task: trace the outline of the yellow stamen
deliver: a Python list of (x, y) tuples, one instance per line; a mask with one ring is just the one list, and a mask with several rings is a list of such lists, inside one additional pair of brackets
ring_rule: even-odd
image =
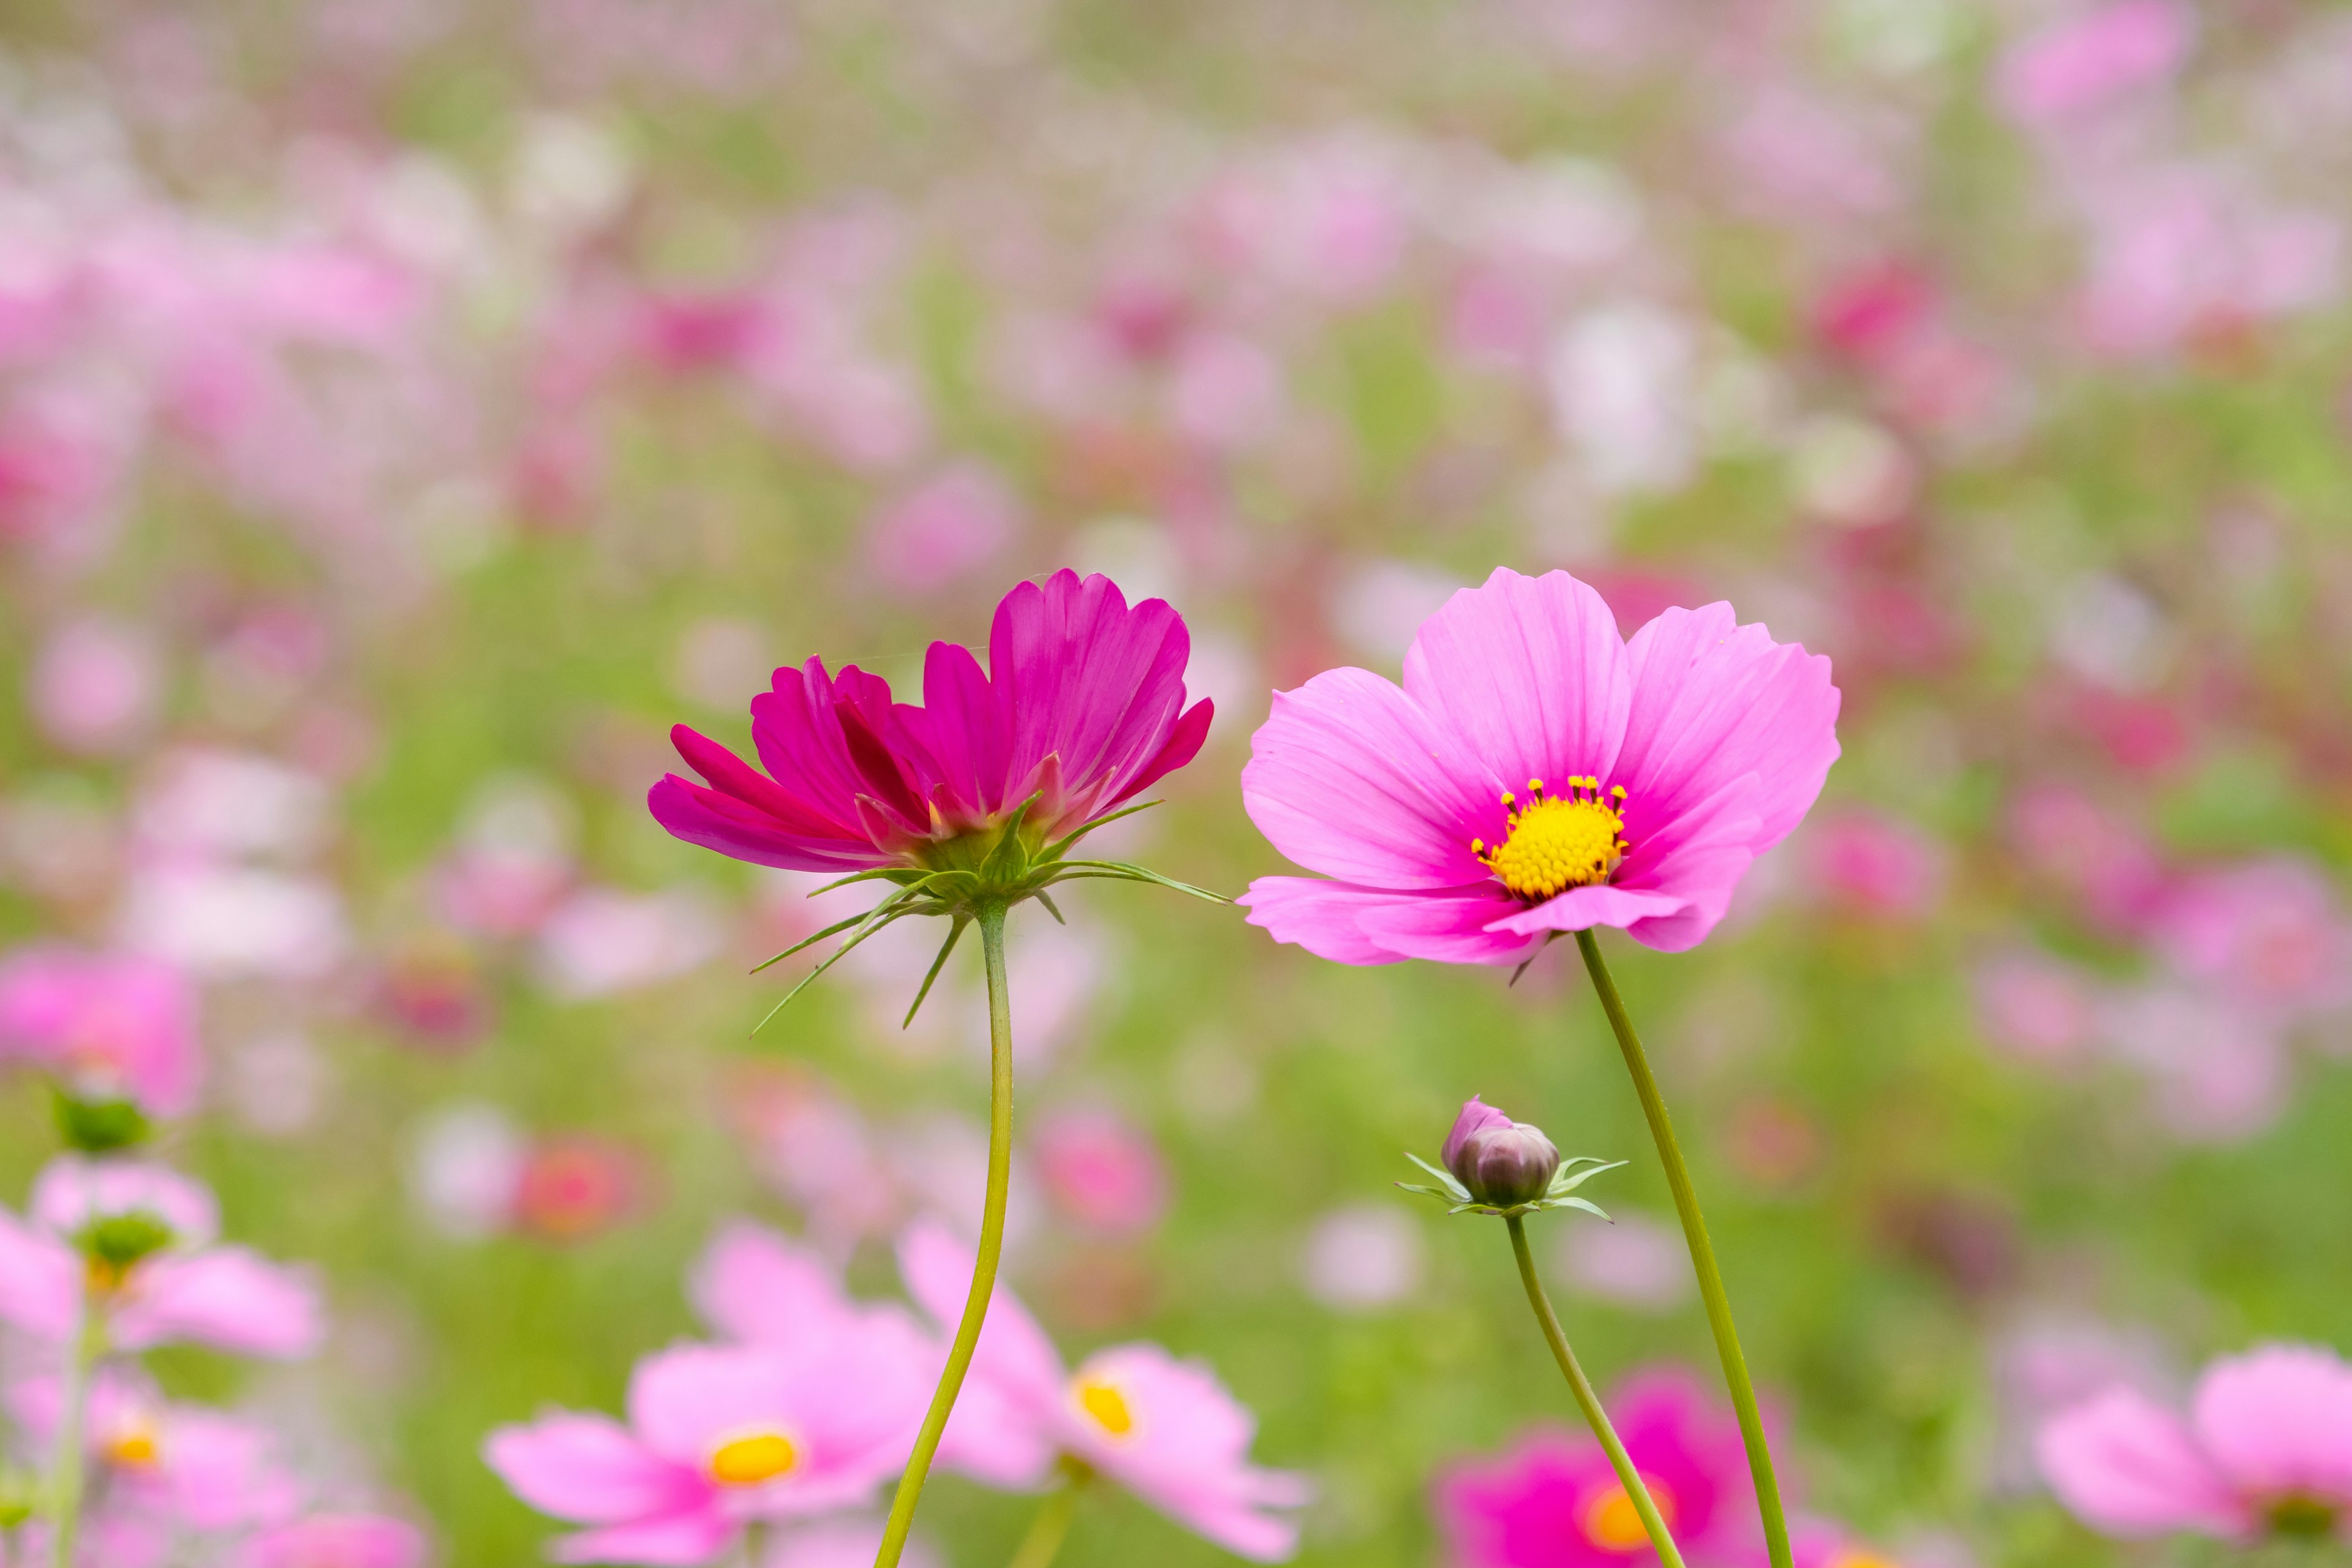
[(1875, 1552), (1864, 1550), (1846, 1552), (1834, 1559), (1829, 1568), (1900, 1568), (1894, 1561)]
[(1097, 1378), (1081, 1377), (1075, 1385), (1075, 1398), (1079, 1408), (1113, 1437), (1125, 1437), (1132, 1432), (1136, 1425), (1135, 1416), (1123, 1393), (1109, 1382)]
[(104, 1456), (109, 1463), (119, 1468), (147, 1468), (156, 1464), (161, 1457), (158, 1435), (150, 1426), (133, 1426), (113, 1436), (104, 1447)]
[[(1579, 1524), (1591, 1542), (1604, 1550), (1616, 1552), (1630, 1551), (1648, 1544), (1647, 1531), (1629, 1494), (1622, 1485), (1612, 1484), (1606, 1490), (1594, 1493), (1579, 1510)], [(1655, 1478), (1642, 1477), (1663, 1523), (1671, 1531), (1675, 1510), (1671, 1493)]]
[(1471, 850), (1515, 896), (1537, 903), (1549, 899), (1570, 887), (1606, 883), (1629, 850), (1620, 808), (1626, 796), (1622, 785), (1611, 789), (1604, 799), (1597, 777), (1570, 777), (1570, 794), (1545, 796), (1538, 779), (1528, 781), (1535, 798), (1515, 810), (1513, 795), (1502, 795), (1510, 828), (1505, 841), (1490, 849), (1483, 839), (1472, 840)]
[(709, 1464), (712, 1479), (724, 1485), (744, 1486), (760, 1484), (791, 1473), (800, 1458), (794, 1444), (782, 1433), (763, 1432), (742, 1436), (725, 1443), (714, 1452)]

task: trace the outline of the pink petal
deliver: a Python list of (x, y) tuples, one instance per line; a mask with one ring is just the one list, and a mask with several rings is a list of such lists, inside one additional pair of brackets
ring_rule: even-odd
[(1268, 931), (1277, 942), (1296, 943), (1327, 961), (1357, 965), (1370, 965), (1401, 962), (1402, 955), (1376, 943), (1361, 928), (1356, 917), (1364, 910), (1419, 896), (1316, 878), (1272, 877), (1258, 879), (1234, 901), (1251, 911), (1247, 922)]
[(920, 728), (952, 794), (982, 818), (1007, 808), (1003, 796), (1012, 752), (1010, 727), (1003, 708), (971, 650), (960, 645), (935, 641), (927, 653)]
[(67, 1153), (49, 1161), (37, 1177), (27, 1205), (32, 1219), (53, 1235), (68, 1237), (96, 1219), (136, 1213), (148, 1215), (166, 1224), (178, 1246), (202, 1246), (218, 1234), (217, 1206), (211, 1192), (203, 1184), (164, 1166), (135, 1158), (96, 1158)]
[(2200, 1378), (2192, 1401), (2191, 1416), (2197, 1438), (2215, 1467), (2240, 1492), (2270, 1495), (2298, 1493), (2342, 1506), (2352, 1505), (2352, 1368), (2325, 1348), (2279, 1344), (2214, 1363)]
[(740, 1526), (714, 1509), (703, 1509), (667, 1518), (617, 1525), (557, 1538), (547, 1549), (551, 1561), (567, 1563), (602, 1563), (644, 1565), (647, 1568), (690, 1568), (714, 1560), (731, 1544)]
[(1192, 762), (1205, 742), (1213, 719), (1213, 703), (1205, 698), (1183, 711), (1171, 730), (1165, 743), (1134, 776), (1100, 802), (1097, 810), (1113, 807), (1150, 787), (1161, 778)]
[(853, 1309), (833, 1269), (811, 1251), (793, 1245), (773, 1231), (748, 1221), (735, 1221), (723, 1227), (697, 1264), (689, 1283), (689, 1294), (702, 1318), (725, 1337), (750, 1342), (782, 1343), (821, 1324), (846, 1316)]
[(1685, 951), (1702, 941), (1726, 915), (1738, 885), (1753, 861), (1759, 825), (1755, 810), (1757, 785), (1753, 775), (1738, 779), (1659, 831), (1619, 868), (1619, 886), (1674, 897), (1683, 907), (1654, 913), (1626, 927), (1630, 936), (1654, 950), (1669, 952)]
[(1525, 961), (1541, 946), (1541, 937), (1506, 929), (1507, 918), (1524, 908), (1492, 881), (1478, 886), (1421, 893), (1362, 910), (1356, 918), (1369, 940), (1404, 957), (1454, 963), (1511, 964)]
[(484, 1444), (484, 1460), (526, 1504), (554, 1517), (584, 1523), (608, 1523), (673, 1515), (695, 1508), (709, 1490), (696, 1473), (653, 1455), (617, 1422), (605, 1415), (551, 1411), (527, 1426), (506, 1426), (493, 1431)]
[(82, 1269), (79, 1258), (63, 1244), (25, 1224), (15, 1215), (0, 1208), (0, 1320), (31, 1335), (56, 1342), (72, 1336), (79, 1318)]
[(1363, 886), (1402, 889), (1457, 888), (1489, 879), (1488, 869), (1471, 854), (1472, 840), (1499, 841), (1506, 830), (1501, 782), (1453, 733), (1397, 687), (1366, 670), (1344, 668), (1321, 673), (1295, 691), (1275, 694), (1272, 715), (1253, 737), (1253, 756), (1242, 777), (1245, 807), (1256, 826), (1283, 855), (1302, 867)]
[[(1066, 1382), (1066, 1369), (1050, 1339), (1011, 1290), (1000, 1283), (992, 1295), (973, 1362), (973, 1375), (992, 1382), (1016, 1409), (1034, 1416), (1057, 1408)], [(909, 1295), (943, 1331), (951, 1332), (961, 1320), (970, 1290), (976, 1258), (975, 1250), (935, 1221), (921, 1220), (909, 1226), (898, 1245), (900, 1269)]]
[(1544, 902), (1494, 921), (1486, 929), (1495, 932), (1530, 938), (1548, 931), (1576, 931), (1601, 925), (1625, 927), (1645, 920), (1673, 915), (1687, 908), (1687, 900), (1669, 894), (1601, 885), (1570, 889)]
[(1420, 627), (1403, 662), (1403, 689), (1423, 710), (1443, 721), (1516, 792), (1536, 777), (1559, 789), (1570, 775), (1607, 776), (1614, 763), (1627, 721), (1632, 689), (1613, 613), (1596, 591), (1561, 571), (1533, 579), (1499, 567), (1480, 588), (1460, 590)]
[(2248, 1532), (2252, 1522), (2174, 1414), (2135, 1391), (2119, 1387), (2060, 1414), (2042, 1426), (2035, 1445), (2042, 1474), (2065, 1507), (2095, 1528), (2120, 1536), (2148, 1536), (2191, 1529), (2231, 1537)]
[(112, 1338), (124, 1348), (138, 1349), (175, 1341), (192, 1341), (246, 1354), (289, 1360), (312, 1354), (324, 1337), (325, 1323), (317, 1289), (303, 1274), (272, 1263), (240, 1247), (219, 1247), (190, 1254), (166, 1254), (138, 1266), (131, 1278), (131, 1299), (113, 1317)]
[(1839, 752), (1834, 729), (1840, 699), (1826, 658), (1807, 655), (1800, 646), (1775, 643), (1762, 626), (1738, 626), (1730, 605), (1719, 603), (1698, 610), (1669, 609), (1641, 629), (1626, 646), (1633, 691), (1625, 738), (1611, 782), (1629, 789), (1625, 823), (1637, 857), (1644, 841), (1748, 773), (1759, 781), (1752, 808), (1759, 821), (1749, 850), (1758, 854), (1785, 837), (1810, 808)]
[(681, 1344), (640, 1360), (632, 1376), (627, 1397), (630, 1426), (650, 1451), (677, 1465), (698, 1468), (730, 1432), (795, 1426), (785, 1388), (789, 1370), (778, 1353), (765, 1348)]

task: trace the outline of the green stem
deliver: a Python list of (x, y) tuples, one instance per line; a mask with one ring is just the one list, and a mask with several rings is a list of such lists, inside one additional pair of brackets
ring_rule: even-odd
[(92, 1371), (104, 1342), (104, 1323), (97, 1303), (85, 1286), (76, 1336), (67, 1369), (63, 1402), (53, 1451), (49, 1491), (53, 1568), (73, 1568), (81, 1509), (83, 1480), (83, 1427)]
[(1519, 1215), (1506, 1215), (1517, 1266), (1531, 1306), (1576, 1400), (1600, 1442), (1664, 1568), (1684, 1568), (1683, 1560), (1644, 1481), (1624, 1448), (1591, 1384), (1575, 1357), (1537, 1273)]
[(1686, 1164), (1675, 1135), (1667, 1109), (1639, 1039), (1591, 931), (1576, 931), (1577, 942), (1602, 1006), (1619, 1043), (1669, 1183), (1745, 1445), (1759, 1500), (1772, 1568), (1791, 1568), (1792, 1560), (1781, 1498), (1752, 1383), (1741, 1349), (1722, 1278)]
[(985, 960), (992, 1044), (990, 1151), (982, 1218), (976, 1265), (965, 1308), (933, 1398), (898, 1488), (876, 1561), (876, 1568), (893, 1568), (898, 1564), (932, 1459), (971, 1363), (992, 1294), (1002, 1250), (1009, 1179), (1013, 1108), (1012, 1042), (1004, 956), (1005, 905), (987, 901), (975, 910)]
[(1066, 1458), (1063, 1467), (1066, 1479), (1064, 1485), (1045, 1499), (1009, 1564), (1009, 1568), (1049, 1568), (1064, 1542), (1071, 1526), (1079, 1495), (1092, 1473), (1082, 1464)]

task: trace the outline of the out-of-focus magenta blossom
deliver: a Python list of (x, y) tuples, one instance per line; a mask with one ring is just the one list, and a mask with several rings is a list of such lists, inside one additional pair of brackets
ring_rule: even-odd
[(2137, 935), (2153, 912), (2168, 885), (2164, 863), (2144, 834), (2119, 815), (2065, 784), (2038, 784), (2022, 792), (2012, 806), (2010, 825), (2014, 845), (2030, 870), (2073, 896), (2088, 920), (2115, 935)]
[(1359, 965), (1414, 959), (1517, 963), (1556, 933), (1613, 924), (1660, 951), (1687, 950), (1715, 928), (1754, 857), (1783, 839), (1812, 804), (1839, 750), (1828, 660), (1738, 623), (1728, 604), (1666, 612), (1623, 641), (1601, 596), (1564, 572), (1533, 579), (1499, 568), (1483, 587), (1459, 592), (1422, 627), (1404, 660), (1402, 689), (1361, 668), (1331, 669), (1276, 699), (1272, 719), (1257, 731), (1242, 784), (1250, 816), (1280, 852), (1330, 879), (1261, 878), (1242, 899), (1253, 922), (1325, 958)]
[(513, 1218), (523, 1230), (554, 1240), (579, 1241), (604, 1232), (642, 1204), (646, 1182), (643, 1159), (628, 1148), (592, 1136), (576, 1134), (542, 1139), (524, 1152), (513, 1198)]
[(733, 1346), (680, 1345), (642, 1360), (630, 1381), (626, 1426), (605, 1415), (550, 1410), (527, 1426), (500, 1426), (485, 1442), (486, 1461), (527, 1504), (589, 1528), (556, 1541), (550, 1552), (559, 1562), (680, 1565), (706, 1563), (730, 1549), (751, 1521), (804, 1517), (862, 1504), (905, 1461), (930, 1384), (920, 1337), (845, 1319), (794, 1335), (788, 1342)]
[[(1096, 1352), (1072, 1373), (1025, 1307), (1000, 1287), (982, 1330), (966, 1388), (982, 1387), (1005, 1425), (996, 1439), (1006, 1449), (1025, 1448), (1041, 1480), (1056, 1454), (1075, 1458), (1208, 1540), (1256, 1562), (1283, 1561), (1295, 1549), (1297, 1527), (1275, 1510), (1304, 1505), (1309, 1493), (1303, 1477), (1256, 1468), (1247, 1458), (1255, 1423), (1204, 1364), (1179, 1360), (1156, 1344), (1125, 1344)], [(971, 1275), (972, 1250), (937, 1226), (919, 1224), (907, 1234), (898, 1248), (902, 1273), (915, 1300), (942, 1325), (958, 1321)]]
[[(1440, 1473), (1434, 1486), (1434, 1509), (1453, 1562), (1461, 1568), (1608, 1568), (1657, 1561), (1639, 1516), (1597, 1441), (1587, 1436), (1539, 1428), (1495, 1460), (1458, 1462)], [(1761, 1559), (1761, 1538), (1754, 1491), (1735, 1418), (1706, 1400), (1696, 1379), (1677, 1370), (1636, 1373), (1608, 1401), (1620, 1436), (1677, 1544), (1692, 1564), (1727, 1564)]]
[(2245, 1542), (2268, 1534), (2303, 1538), (2346, 1535), (2352, 1523), (2352, 1368), (2325, 1347), (2275, 1344), (2213, 1363), (2198, 1381), (2186, 1418), (2135, 1390), (2118, 1386), (2055, 1415), (2042, 1427), (2036, 1447), (2043, 1475), (2063, 1503), (2086, 1523), (2109, 1535), (2131, 1538), (2189, 1531)]
[[(306, 1279), (239, 1246), (216, 1244), (217, 1218), (212, 1194), (201, 1185), (163, 1167), (141, 1162), (66, 1156), (51, 1162), (35, 1183), (27, 1221), (0, 1209), (0, 1320), (37, 1338), (62, 1343), (77, 1331), (86, 1281), (95, 1307), (106, 1315), (109, 1342), (126, 1351), (185, 1340), (258, 1357), (291, 1358), (310, 1354), (324, 1333), (318, 1291)], [(123, 1264), (100, 1266), (86, 1258), (81, 1244), (96, 1226), (123, 1219), (154, 1226), (158, 1249)]]
[(866, 554), (875, 573), (886, 584), (917, 594), (934, 592), (957, 582), (993, 562), (1013, 541), (1021, 523), (1020, 503), (1002, 479), (983, 464), (969, 462), (950, 468), (881, 509), (868, 526)]
[(1160, 1219), (1169, 1203), (1166, 1166), (1149, 1134), (1116, 1112), (1093, 1108), (1060, 1110), (1041, 1119), (1032, 1139), (1035, 1165), (1049, 1197), (1064, 1214), (1088, 1228), (1115, 1235), (1146, 1229)]
[(1795, 1568), (1904, 1568), (1897, 1560), (1857, 1541), (1839, 1526), (1826, 1521), (1806, 1520), (1798, 1522), (1791, 1543)]
[(429, 1555), (425, 1533), (408, 1521), (387, 1515), (360, 1512), (315, 1512), (259, 1532), (246, 1541), (234, 1556), (236, 1568), (421, 1568)]
[(89, 952), (58, 945), (21, 949), (0, 963), (0, 1059), (16, 1058), (54, 1074), (69, 1093), (88, 1100), (129, 1099), (152, 1116), (176, 1117), (193, 1109), (204, 1066), (198, 1026), (195, 990), (171, 966), (138, 956)]
[(2157, 946), (2179, 973), (2274, 1017), (2293, 1018), (2352, 1004), (2352, 930), (2335, 889), (2324, 872), (2306, 860), (2281, 856), (2191, 874), (2173, 883), (2150, 930)]
[(1805, 846), (1808, 879), (1828, 896), (1864, 915), (1916, 920), (1930, 914), (1941, 896), (1949, 858), (1945, 847), (1916, 826), (1880, 813), (1848, 808), (1825, 818), (1810, 830)]
[(999, 605), (992, 629), (989, 674), (965, 647), (935, 641), (927, 656), (924, 706), (893, 703), (887, 681), (851, 666), (828, 675), (821, 659), (775, 673), (774, 690), (752, 700), (753, 736), (767, 775), (683, 724), (671, 732), (681, 754), (714, 788), (668, 774), (649, 795), (652, 814), (676, 837), (742, 860), (792, 869), (842, 871), (927, 865), (926, 858), (957, 838), (996, 826), (1034, 796), (1022, 833), (1052, 839), (1117, 807), (1197, 753), (1213, 715), (1208, 701), (1182, 707), (1189, 638), (1181, 616), (1160, 599), (1130, 607), (1109, 579), (1063, 571), (1045, 582), (1020, 584)]
[(2022, 124), (2053, 128), (2104, 107), (2132, 92), (2169, 80), (2186, 62), (2195, 37), (2195, 16), (2177, 0), (2116, 0), (2044, 27), (2012, 47), (1999, 64), (1998, 94), (2004, 108)]

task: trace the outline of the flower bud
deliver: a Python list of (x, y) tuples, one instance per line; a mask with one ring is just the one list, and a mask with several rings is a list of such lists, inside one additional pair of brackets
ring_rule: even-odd
[[(1507, 1208), (1544, 1198), (1562, 1161), (1558, 1150), (1539, 1128), (1512, 1121), (1507, 1116), (1474, 1100), (1465, 1109), (1446, 1145), (1446, 1166), (1479, 1203)], [(1471, 1121), (1474, 1107), (1480, 1116), (1465, 1132), (1464, 1123)]]

